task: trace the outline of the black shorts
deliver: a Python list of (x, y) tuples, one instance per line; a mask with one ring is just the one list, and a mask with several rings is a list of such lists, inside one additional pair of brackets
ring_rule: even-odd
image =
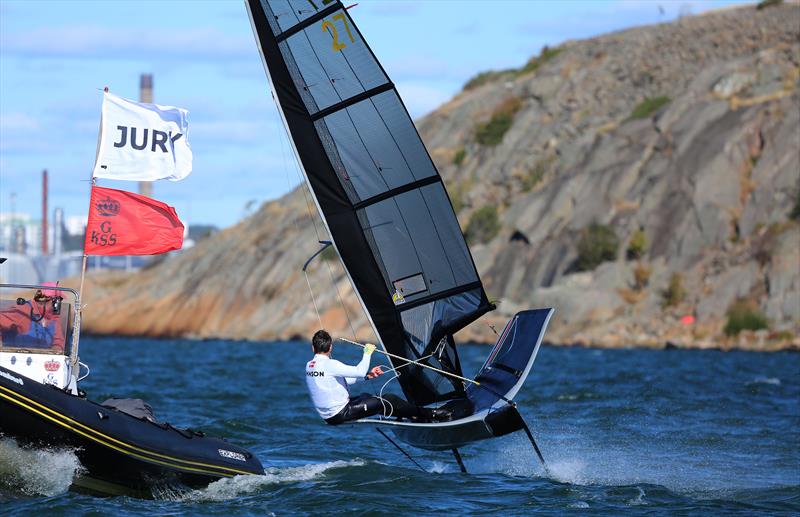
[[(380, 414), (384, 416), (390, 416), (409, 417), (409, 405), (406, 401), (392, 394), (383, 395), (383, 400), (376, 396), (365, 393), (351, 398), (347, 405), (337, 414), (325, 420), (328, 424), (337, 425), (345, 422), (352, 421)], [(414, 414), (417, 414), (417, 407), (411, 406)]]

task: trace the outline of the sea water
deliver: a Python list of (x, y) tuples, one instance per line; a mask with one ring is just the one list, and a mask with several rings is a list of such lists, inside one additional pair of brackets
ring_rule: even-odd
[[(71, 479), (83, 469), (73, 451), (62, 449), (24, 449), (8, 438), (0, 438), (0, 515), (314, 515), (331, 512), (362, 514), (488, 514), (506, 515), (615, 514), (791, 514), (800, 512), (800, 354), (699, 351), (606, 350), (542, 347), (530, 377), (516, 399), (540, 446), (548, 465), (540, 466), (525, 436), (520, 433), (476, 444), (461, 450), (469, 475), (461, 474), (450, 453), (406, 449), (425, 470), (418, 469), (370, 426), (326, 426), (315, 413), (307, 396), (303, 371), (310, 354), (309, 344), (85, 337), (82, 341), (81, 359), (91, 365), (92, 375), (81, 385), (95, 401), (112, 396), (143, 398), (151, 404), (160, 420), (222, 436), (257, 453), (266, 468), (263, 475), (240, 476), (215, 482), (205, 489), (155, 493), (156, 500), (90, 497), (68, 491)], [(489, 348), (466, 345), (460, 349), (465, 372), (472, 374), (480, 367)], [(344, 343), (335, 346), (335, 357), (356, 363), (359, 351)], [(362, 384), (361, 390), (374, 393), (383, 386), (384, 378)], [(373, 364), (385, 362), (375, 353)]]

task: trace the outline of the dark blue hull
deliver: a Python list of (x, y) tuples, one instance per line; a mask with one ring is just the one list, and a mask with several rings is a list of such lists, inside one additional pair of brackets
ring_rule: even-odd
[(95, 493), (152, 497), (155, 489), (201, 488), (218, 479), (246, 474), (263, 474), (263, 466), (251, 452), (220, 439), (139, 418), (37, 382), (0, 367), (0, 435), (16, 439), (22, 445), (73, 448), (85, 472), (74, 480), (74, 488)]

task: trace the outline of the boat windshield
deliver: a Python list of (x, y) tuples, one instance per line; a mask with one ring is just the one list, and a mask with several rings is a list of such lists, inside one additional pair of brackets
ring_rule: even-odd
[(74, 298), (71, 292), (44, 286), (33, 288), (25, 288), (0, 285), (0, 352), (19, 352), (70, 355), (72, 345), (72, 309), (74, 304), (64, 299)]

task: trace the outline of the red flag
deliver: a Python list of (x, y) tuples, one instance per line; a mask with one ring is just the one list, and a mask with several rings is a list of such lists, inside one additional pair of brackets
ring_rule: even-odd
[(85, 240), (85, 253), (91, 255), (147, 255), (158, 254), (182, 248), (184, 228), (173, 207), (148, 197), (120, 190), (92, 186), (89, 214)]

